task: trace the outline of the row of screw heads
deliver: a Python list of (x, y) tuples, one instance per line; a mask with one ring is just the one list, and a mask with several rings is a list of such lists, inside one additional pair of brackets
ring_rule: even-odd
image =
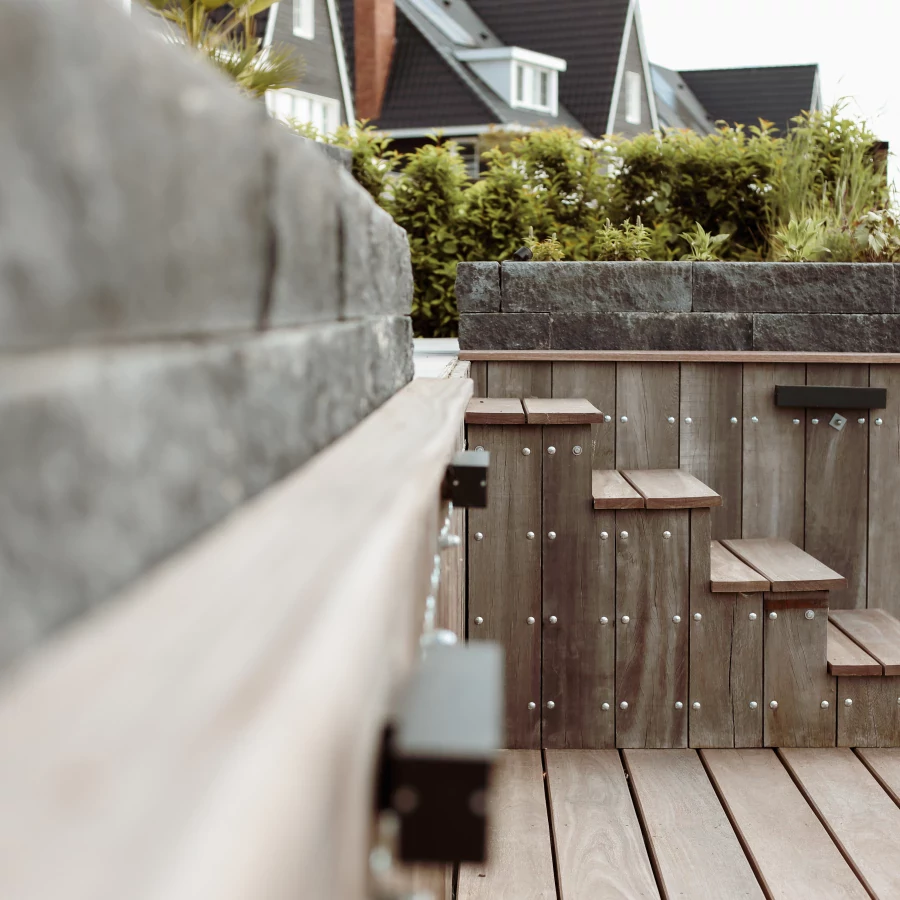
[[(807, 620), (811, 620), (815, 618), (815, 611), (810, 609), (805, 611), (804, 615)], [(622, 615), (620, 619), (622, 624), (629, 624), (631, 620), (630, 615)], [(703, 615), (698, 612), (692, 615), (693, 620), (698, 622), (702, 621)], [(599, 621), (601, 625), (606, 625), (610, 622), (608, 616), (601, 616)], [(682, 617), (676, 614), (672, 618), (673, 624), (678, 624), (682, 621)], [(771, 611), (768, 615), (769, 620), (777, 620), (778, 616), (777, 612)], [(757, 613), (752, 612), (748, 614), (749, 621), (756, 621), (758, 617)], [(482, 625), (484, 620), (482, 616), (476, 616), (474, 620), (476, 625)], [(553, 615), (548, 618), (549, 624), (556, 624), (558, 620), (557, 616)], [(527, 624), (531, 625), (535, 624), (535, 617), (529, 616), (526, 620)]]
[[(702, 706), (698, 700), (691, 704), (691, 708), (696, 711), (701, 710)], [(758, 709), (758, 701), (750, 701), (748, 705), (750, 710), (754, 710)], [(776, 710), (780, 707), (776, 700), (771, 700), (769, 706), (772, 710)], [(629, 708), (629, 704), (626, 700), (619, 703), (619, 709), (626, 710)], [(830, 709), (830, 701), (824, 700), (820, 704), (821, 709)], [(677, 710), (683, 710), (684, 704), (680, 701), (676, 701), (673, 706)], [(609, 711), (611, 705), (607, 702), (603, 702), (601, 706), (602, 711)], [(549, 709), (554, 709), (556, 705), (554, 701), (548, 701), (545, 706)], [(851, 697), (844, 700), (845, 707), (851, 707), (853, 704)], [(528, 709), (532, 710), (536, 709), (536, 703), (528, 702)], [(900, 705), (900, 698), (898, 698), (898, 705)]]
[[(874, 419), (874, 424), (880, 427), (883, 423), (883, 419), (879, 417)], [(668, 416), (666, 421), (670, 424), (675, 424), (676, 420), (675, 416)], [(629, 420), (627, 415), (622, 415), (619, 419), (621, 423), (626, 424)], [(689, 425), (694, 423), (692, 417), (684, 417), (684, 423)], [(756, 416), (750, 416), (751, 423), (758, 424), (760, 419)], [(734, 425), (739, 423), (738, 417), (730, 417), (730, 423)], [(816, 425), (820, 423), (820, 419), (816, 417), (811, 419), (811, 424)], [(857, 418), (858, 424), (866, 424), (866, 417)], [(607, 423), (612, 421), (611, 415), (605, 415), (603, 420)], [(794, 425), (801, 425), (801, 419), (795, 418), (792, 420)]]
[[(578, 456), (582, 455), (584, 449), (579, 445), (575, 445), (572, 450), (573, 455)], [(523, 447), (521, 451), (523, 456), (530, 456), (532, 451), (529, 447)], [(557, 452), (557, 448), (553, 446), (548, 446), (547, 451), (548, 455), (555, 455)], [(477, 446), (475, 450), (483, 450), (484, 446)]]

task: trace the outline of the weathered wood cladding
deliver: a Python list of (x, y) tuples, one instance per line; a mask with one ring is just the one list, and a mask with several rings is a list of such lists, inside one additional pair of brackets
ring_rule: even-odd
[[(815, 364), (764, 362), (655, 362), (571, 360), (563, 357), (558, 361), (482, 361), (487, 396), (587, 396), (609, 419), (593, 427), (594, 468), (684, 467), (722, 495), (723, 506), (712, 513), (712, 539), (780, 537), (801, 545), (827, 565), (847, 576), (850, 586), (833, 597), (833, 607), (881, 608), (900, 616), (900, 594), (891, 588), (900, 581), (900, 555), (893, 551), (893, 536), (900, 525), (900, 399), (900, 364)], [(776, 384), (824, 384), (887, 387), (887, 409), (842, 411), (848, 422), (841, 433), (828, 426), (833, 410), (794, 410), (776, 407), (774, 391)]]

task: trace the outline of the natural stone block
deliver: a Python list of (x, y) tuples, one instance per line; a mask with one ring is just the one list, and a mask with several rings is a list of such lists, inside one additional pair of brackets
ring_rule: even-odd
[(686, 312), (691, 310), (691, 263), (678, 262), (532, 262), (528, 263), (504, 263), (502, 269), (502, 308), (504, 312), (616, 312), (621, 311)]
[(194, 343), (140, 344), (121, 349), (82, 349), (0, 358), (0, 551), (0, 667), (116, 591), (227, 515), (231, 510), (323, 449), (392, 395), (412, 377), (412, 346), (409, 319), (379, 318), (350, 323), (334, 323), (240, 339)]
[(341, 172), (340, 177), (340, 205), (341, 237), (343, 249), (342, 270), (343, 277), (341, 319), (379, 314), (379, 299), (374, 280), (375, 254), (373, 250), (372, 221), (375, 205), (370, 195), (349, 174)]
[(898, 309), (894, 295), (894, 273), (892, 264), (846, 263), (715, 263), (694, 263), (693, 288), (693, 307), (694, 311), (776, 313), (892, 313)]
[(805, 315), (775, 314), (760, 314), (754, 316), (753, 350), (782, 351), (890, 353), (900, 352), (900, 314), (870, 315), (809, 314)]
[(225, 78), (186, 50), (145, 32), (105, 0), (40, 3), (30, 0), (6, 0), (0, 37), (0, 250), (0, 349), (39, 347), (114, 337), (147, 337), (250, 328), (256, 322), (269, 268), (266, 146), (260, 135), (268, 120), (263, 105), (243, 98)]
[(459, 334), (460, 350), (526, 350), (550, 348), (550, 318), (548, 314), (480, 313), (460, 315)]
[(501, 312), (500, 264), (496, 262), (470, 262), (458, 264), (455, 291), (459, 313), (482, 313)]
[(660, 313), (572, 313), (551, 315), (551, 350), (748, 350), (752, 348), (752, 316), (740, 314)]
[(391, 216), (373, 202), (371, 236), (373, 260), (373, 275), (378, 307), (381, 313), (393, 315), (410, 315), (413, 295), (413, 278), (410, 248), (406, 231), (394, 222)]
[(280, 122), (269, 120), (266, 130), (271, 153), (272, 187), (269, 195), (270, 219), (274, 242), (274, 266), (271, 285), (271, 300), (265, 322), (268, 327), (292, 326), (314, 322), (336, 320), (339, 316), (342, 293), (339, 200), (344, 184), (341, 179), (341, 171), (322, 154), (309, 145), (315, 142), (299, 142)]

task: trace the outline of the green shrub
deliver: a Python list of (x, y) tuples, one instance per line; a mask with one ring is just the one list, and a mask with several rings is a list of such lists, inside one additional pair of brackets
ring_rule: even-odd
[(698, 222), (693, 231), (681, 233), (681, 237), (690, 245), (690, 252), (682, 256), (682, 260), (689, 261), (721, 261), (721, 253), (725, 244), (730, 238), (729, 234), (714, 235), (705, 231)]
[(792, 217), (787, 225), (780, 228), (772, 234), (772, 253), (774, 261), (783, 262), (798, 262), (817, 261), (831, 252), (823, 243), (825, 223), (811, 218), (797, 219)]
[(598, 261), (636, 261), (649, 259), (648, 253), (652, 240), (650, 230), (643, 226), (639, 215), (635, 224), (626, 221), (621, 227), (614, 227), (609, 219), (596, 231), (590, 246), (590, 259)]
[(531, 251), (533, 261), (539, 262), (546, 261), (561, 261), (565, 259), (565, 255), (561, 244), (557, 239), (556, 233), (552, 234), (548, 239), (541, 241), (535, 236), (533, 227), (529, 231), (529, 236), (525, 238), (525, 246)]

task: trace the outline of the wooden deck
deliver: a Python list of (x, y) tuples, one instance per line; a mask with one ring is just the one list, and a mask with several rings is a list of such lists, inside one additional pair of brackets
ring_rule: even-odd
[(488, 863), (460, 867), (457, 900), (665, 900), (736, 900), (741, 897), (774, 900), (897, 900), (900, 889), (900, 750), (750, 750), (593, 750), (504, 751), (495, 784)]

